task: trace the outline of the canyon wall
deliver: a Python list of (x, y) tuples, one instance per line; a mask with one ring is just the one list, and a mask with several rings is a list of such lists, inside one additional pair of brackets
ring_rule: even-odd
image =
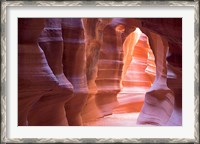
[[(18, 125), (37, 125), (41, 126), (52, 125), (68, 125), (64, 108), (65, 103), (73, 96), (73, 88), (71, 84), (63, 77), (59, 79), (60, 75), (62, 75), (62, 71), (61, 64), (59, 60), (61, 55), (61, 51), (59, 42), (52, 44), (51, 37), (48, 37), (46, 40), (44, 37), (45, 46), (44, 50), (38, 44), (38, 38), (43, 28), (45, 23), (45, 19), (26, 19), (22, 18), (24, 19), (19, 19), (19, 24), (18, 31), (19, 29), (18, 51), (18, 55), (19, 59), (18, 64), (18, 111)], [(57, 62), (51, 60), (53, 56), (53, 59), (57, 58)], [(48, 29), (43, 33), (49, 33), (49, 29)], [(50, 51), (48, 56), (45, 51)], [(52, 46), (55, 44), (56, 47)], [(57, 53), (53, 52), (56, 51)]]
[(144, 96), (146, 92), (150, 87), (155, 77), (155, 69), (153, 69), (155, 66), (154, 60), (149, 59), (154, 57), (154, 55), (152, 55), (152, 51), (149, 45), (147, 36), (143, 33), (137, 28), (136, 30), (129, 35), (123, 45), (125, 57), (124, 58), (124, 62), (122, 80), (122, 89), (118, 95), (119, 106), (115, 109), (115, 113), (139, 112), (140, 112), (144, 101)]
[(19, 71), (18, 74), (18, 112), (19, 114), (18, 125), (61, 125), (80, 126), (85, 122), (115, 113), (140, 112), (138, 119), (138, 124), (165, 125), (181, 125), (182, 93), (182, 26), (181, 19), (162, 19), (110, 18), (67, 18), (27, 19), (23, 18), (19, 19), (18, 62)]
[(156, 78), (152, 86), (148, 91), (145, 96), (145, 101), (143, 107), (138, 119), (138, 124), (143, 124), (166, 125), (182, 125), (181, 113), (182, 114), (182, 81), (182, 19), (178, 18), (177, 19), (173, 18), (169, 18), (167, 19), (142, 19), (141, 26), (141, 30), (142, 28), (149, 38), (150, 45), (153, 51), (155, 57), (156, 69)]
[(85, 18), (83, 20), (85, 37), (86, 43), (86, 51), (87, 63), (86, 61), (87, 66), (86, 71), (88, 88), (89, 88), (88, 98), (85, 106), (82, 112), (82, 117), (85, 122), (104, 116), (103, 112), (101, 110), (96, 102), (96, 95), (98, 91), (97, 88), (96, 80), (98, 75), (98, 64), (100, 52), (101, 46), (102, 48), (103, 38), (103, 31), (105, 27), (110, 21), (109, 19), (101, 19), (93, 18), (89, 19)]
[(74, 88), (74, 96), (65, 106), (66, 111), (66, 115), (68, 119), (70, 125), (82, 125), (81, 110), (82, 112), (83, 107), (86, 103), (88, 92), (87, 80), (86, 73), (86, 52), (84, 31), (83, 27), (83, 23), (81, 19), (79, 18), (65, 18), (67, 19), (62, 19), (62, 32), (64, 48), (63, 55), (63, 70), (65, 75), (69, 80), (72, 84)]

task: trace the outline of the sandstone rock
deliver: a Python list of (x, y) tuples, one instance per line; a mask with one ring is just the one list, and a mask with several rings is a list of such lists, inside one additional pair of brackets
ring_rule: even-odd
[(166, 60), (166, 56), (168, 49), (168, 45), (167, 40), (159, 35), (152, 32), (151, 31), (149, 35), (149, 39), (150, 45), (154, 53), (156, 61), (155, 60), (156, 66), (156, 77), (154, 82), (152, 86), (147, 92), (145, 96), (145, 101), (141, 112), (138, 118), (138, 124), (146, 124), (161, 125), (165, 125), (171, 116), (172, 112), (173, 112), (174, 100), (174, 95), (172, 91), (167, 87), (167, 71)]
[[(42, 98), (34, 107), (31, 112), (29, 117), (30, 125), (47, 125), (52, 121), (56, 122), (55, 123), (54, 125), (59, 125), (60, 122), (65, 121), (66, 121), (66, 113), (64, 107), (65, 103), (71, 99), (73, 95), (73, 87), (72, 85), (63, 74), (63, 66), (62, 62), (63, 52), (63, 43), (61, 27), (61, 19), (51, 18), (53, 19), (46, 19), (45, 27), (41, 34), (39, 38), (39, 44), (44, 52), (45, 55), (48, 63), (56, 78), (58, 82), (58, 86), (57, 91), (51, 92), (48, 97)], [(45, 115), (49, 118), (45, 121), (43, 120)], [(56, 115), (52, 113), (57, 113), (57, 116), (53, 116)], [(40, 117), (39, 118), (38, 113), (40, 113)]]
[(125, 27), (117, 22), (113, 18), (106, 27), (105, 25), (105, 27), (103, 31), (102, 42), (102, 46), (100, 50), (100, 53), (98, 63), (98, 72), (96, 81), (98, 93), (96, 95), (96, 101), (97, 105), (101, 111), (103, 116), (107, 115), (112, 114), (113, 109), (118, 105), (117, 96), (121, 88), (120, 85), (121, 77), (122, 73), (123, 59), (123, 51), (122, 47), (123, 43), (121, 34), (125, 31)]
[(47, 18), (45, 23), (45, 19), (29, 18), (31, 19), (19, 18), (18, 49), (18, 64), (19, 68), (18, 75), (18, 112), (19, 114), (18, 125), (59, 125), (69, 125), (76, 126), (81, 125), (85, 122), (115, 113), (124, 113), (141, 111), (138, 118), (138, 124), (165, 125), (181, 125), (182, 103), (182, 30), (181, 19), (167, 18), (85, 18)]
[(62, 19), (62, 32), (64, 44), (63, 61), (63, 69), (64, 73), (67, 78), (72, 84), (74, 88), (74, 96), (65, 106), (66, 114), (68, 119), (69, 125), (82, 125), (82, 121), (81, 112), (83, 108), (86, 103), (88, 92), (87, 80), (86, 75), (86, 52), (85, 45), (84, 32), (82, 20), (79, 18), (64, 18), (66, 19)]
[(150, 47), (149, 47), (148, 51), (147, 66), (145, 70), (145, 71), (148, 75), (151, 81), (151, 83), (153, 83), (155, 79), (156, 71), (155, 58), (153, 53)]
[(148, 39), (146, 35), (141, 32), (137, 27), (136, 30), (129, 35), (126, 39), (123, 46), (124, 50), (125, 57), (124, 58), (124, 62), (122, 78), (122, 85), (123, 87), (121, 91), (118, 95), (119, 106), (115, 109), (115, 113), (139, 112), (140, 112), (143, 104), (144, 98), (146, 92), (150, 87), (152, 82), (150, 78), (146, 72), (145, 71), (147, 67), (148, 63), (148, 55), (149, 51), (151, 51), (148, 43)]
[[(146, 29), (146, 33), (151, 40), (152, 43), (156, 43), (156, 41), (160, 41), (162, 39), (163, 44), (166, 48), (162, 49), (159, 48), (160, 52), (152, 48), (154, 52), (156, 62), (156, 76), (157, 78), (159, 74), (157, 71), (159, 69), (163, 70), (164, 75), (164, 79), (162, 78), (159, 80), (165, 83), (164, 85), (158, 82), (154, 81), (154, 84), (157, 83), (157, 86), (153, 85), (153, 87), (149, 90), (157, 89), (154, 94), (149, 95), (165, 95), (166, 100), (164, 100), (160, 106), (156, 105), (157, 109), (153, 116), (147, 111), (151, 111), (146, 106), (146, 121), (148, 124), (148, 117), (149, 119), (149, 123), (154, 123), (161, 125), (174, 125), (173, 121), (176, 121), (176, 125), (181, 125), (181, 114), (182, 92), (181, 94), (182, 88), (181, 86), (182, 82), (182, 73), (181, 75), (182, 69), (181, 61), (182, 51), (182, 20), (175, 18), (163, 18), (161, 19), (140, 19), (142, 22), (142, 27)], [(158, 111), (162, 109), (166, 112), (161, 113), (164, 115), (160, 115)], [(151, 32), (154, 32), (157, 37), (152, 38)], [(138, 122), (140, 123), (141, 118), (142, 112), (139, 117)], [(156, 57), (156, 53), (160, 54), (157, 59)], [(157, 98), (152, 101), (157, 101), (159, 98), (155, 96)], [(157, 63), (163, 61), (163, 65)], [(166, 94), (161, 93), (165, 89)], [(153, 118), (160, 119), (158, 121)], [(146, 97), (145, 100), (149, 101)], [(145, 117), (143, 123), (145, 123)], [(158, 37), (163, 37), (159, 39)], [(161, 53), (165, 55), (160, 55)], [(166, 65), (166, 60), (168, 61)], [(163, 60), (159, 59), (163, 58)], [(162, 108), (158, 107), (162, 106)], [(176, 120), (174, 119), (176, 116)], [(160, 68), (162, 67), (165, 69)], [(156, 88), (159, 87), (159, 89)], [(148, 96), (148, 91), (147, 94)]]
[(18, 86), (18, 110), (19, 114), (18, 125), (67, 125), (67, 120), (65, 116), (65, 111), (61, 106), (64, 101), (70, 97), (67, 95), (62, 95), (63, 93), (70, 94), (72, 93), (72, 89), (61, 88), (57, 79), (48, 64), (45, 55), (43, 51), (40, 47), (37, 42), (39, 35), (44, 27), (44, 19), (32, 19), (21, 18), (19, 21), (19, 40), (18, 55), (19, 59), (18, 64), (19, 67), (18, 76), (19, 81)]
[(85, 43), (86, 51), (86, 59), (87, 57), (86, 66), (87, 83), (88, 87), (88, 96), (86, 104), (83, 109), (82, 114), (81, 113), (84, 122), (86, 122), (96, 118), (101, 117), (101, 113), (99, 109), (96, 104), (95, 100), (95, 96), (97, 92), (97, 89), (95, 81), (97, 77), (98, 67), (97, 68), (97, 63), (99, 58), (99, 54), (101, 46), (101, 37), (100, 39), (101, 34), (98, 34), (102, 32), (99, 30), (99, 26), (100, 24), (99, 19), (95, 18), (85, 18), (81, 19), (83, 20), (84, 31), (85, 39), (86, 45)]

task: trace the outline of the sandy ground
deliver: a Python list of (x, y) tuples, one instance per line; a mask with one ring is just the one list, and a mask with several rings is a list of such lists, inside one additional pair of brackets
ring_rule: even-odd
[(139, 114), (140, 113), (125, 113), (123, 114), (114, 114), (100, 118), (96, 120), (91, 121), (83, 124), (85, 125), (83, 126), (134, 126), (136, 125), (136, 121)]

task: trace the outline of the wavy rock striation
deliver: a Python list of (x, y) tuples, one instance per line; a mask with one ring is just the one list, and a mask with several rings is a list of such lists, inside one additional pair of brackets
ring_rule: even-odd
[[(123, 87), (121, 91), (118, 95), (119, 106), (115, 109), (115, 113), (140, 112), (138, 111), (140, 111), (143, 104), (145, 93), (150, 87), (154, 79), (152, 77), (152, 82), (149, 76), (150, 75), (151, 77), (151, 74), (147, 74), (146, 71), (147, 67), (149, 69), (151, 68), (148, 56), (151, 51), (151, 50), (148, 43), (148, 39), (146, 35), (144, 34), (137, 28), (136, 30), (129, 35), (124, 43), (124, 52), (125, 56), (124, 59), (123, 76), (122, 83)], [(155, 74), (155, 71), (150, 71), (154, 74)], [(154, 62), (152, 65), (155, 66)]]
[(84, 34), (83, 23), (81, 19), (79, 18), (65, 18), (67, 19), (62, 19), (62, 34), (64, 43), (63, 60), (63, 69), (64, 73), (67, 78), (72, 84), (74, 88), (74, 96), (65, 106), (67, 118), (70, 125), (82, 125), (82, 121), (81, 112), (86, 102), (88, 94), (88, 90), (86, 72), (86, 58), (85, 39)]
[[(182, 69), (181, 58), (182, 54), (181, 50), (182, 38), (182, 24), (181, 19), (176, 19), (170, 18), (168, 19), (142, 19), (143, 22), (142, 26), (146, 29), (145, 31), (149, 38), (150, 45), (152, 49), (155, 56), (156, 72), (156, 78), (150, 90), (146, 93), (144, 105), (138, 119), (138, 124), (142, 124), (165, 125), (181, 125), (182, 122), (181, 117), (181, 103), (180, 98), (181, 97)], [(176, 68), (174, 70), (173, 68), (176, 64)], [(176, 58), (173, 56), (178, 56)]]
[(18, 81), (18, 125), (48, 126), (64, 126), (68, 125), (73, 126), (79, 126), (86, 122), (115, 113), (141, 112), (140, 113), (136, 123), (142, 125), (181, 125), (182, 101), (182, 23), (181, 19), (169, 18), (150, 19), (140, 18), (49, 18), (45, 19), (33, 18), (19, 18), (18, 37)]
[(19, 59), (18, 64), (19, 68), (18, 75), (19, 81), (18, 86), (18, 110), (19, 114), (18, 125), (68, 125), (68, 123), (65, 115), (65, 111), (63, 107), (64, 105), (64, 101), (67, 101), (71, 96), (72, 92), (72, 87), (63, 87), (59, 82), (57, 78), (48, 64), (46, 57), (44, 52), (38, 44), (37, 39), (44, 26), (44, 19), (19, 19), (19, 40), (18, 55)]

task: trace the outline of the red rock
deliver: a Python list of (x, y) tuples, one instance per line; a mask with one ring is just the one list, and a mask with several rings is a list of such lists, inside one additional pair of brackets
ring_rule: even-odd
[(123, 46), (124, 52), (124, 62), (122, 78), (122, 85), (123, 87), (121, 91), (118, 95), (119, 106), (115, 109), (115, 113), (139, 112), (141, 111), (141, 108), (143, 104), (145, 93), (150, 87), (152, 82), (147, 73), (145, 72), (148, 64), (148, 55), (149, 51), (151, 51), (149, 46), (148, 44), (148, 40), (147, 35), (143, 34), (138, 28), (128, 36), (125, 41)]
[[(18, 125), (67, 125), (67, 120), (65, 116), (65, 112), (62, 107), (65, 100), (69, 98), (69, 96), (67, 96), (72, 93), (72, 86), (67, 89), (59, 85), (59, 82), (49, 66), (44, 53), (42, 49), (38, 46), (37, 39), (44, 26), (44, 19), (27, 19), (23, 18), (19, 20), (19, 44), (18, 55), (19, 59), (18, 66), (19, 67), (18, 76), (19, 81), (18, 86), (18, 110), (19, 114)], [(62, 95), (66, 93), (67, 95)]]
[(79, 18), (65, 18), (67, 19), (62, 19), (62, 34), (64, 43), (63, 62), (63, 69), (64, 73), (67, 78), (72, 84), (74, 88), (74, 96), (65, 106), (66, 113), (68, 120), (69, 125), (82, 125), (82, 121), (81, 112), (83, 108), (86, 103), (88, 92), (87, 80), (86, 75), (86, 55), (85, 42), (83, 24), (81, 19)]
[(137, 122), (139, 124), (168, 125), (181, 125), (182, 95), (182, 30), (181, 19), (169, 18), (159, 18), (154, 19), (144, 18), (62, 18), (48, 18), (44, 24), (44, 19), (37, 19), (19, 19), (18, 47), (19, 65), (18, 79), (19, 79), (18, 87), (19, 95), (18, 99), (19, 125), (80, 125), (93, 119), (97, 119), (113, 113), (125, 113), (140, 112)]
[(99, 54), (101, 45), (101, 30), (102, 24), (99, 30), (99, 26), (101, 23), (98, 18), (93, 18), (89, 19), (85, 18), (84, 17), (83, 22), (84, 33), (86, 45), (86, 59), (87, 57), (86, 66), (87, 83), (88, 87), (88, 96), (87, 101), (85, 105), (81, 114), (82, 117), (84, 122), (91, 121), (89, 120), (95, 119), (102, 116), (100, 110), (97, 106), (95, 100), (95, 96), (97, 92), (97, 89), (95, 81), (97, 77), (98, 67), (97, 68), (97, 63), (99, 58)]
[(156, 68), (156, 77), (154, 82), (152, 86), (147, 92), (145, 96), (145, 101), (141, 112), (138, 118), (138, 124), (148, 124), (161, 125), (165, 125), (169, 119), (173, 111), (174, 101), (174, 95), (172, 91), (167, 87), (167, 73), (166, 60), (166, 56), (168, 49), (168, 45), (167, 40), (160, 36), (160, 35), (153, 33), (150, 32), (149, 37), (150, 45), (153, 50), (155, 56), (156, 62), (155, 60)]

